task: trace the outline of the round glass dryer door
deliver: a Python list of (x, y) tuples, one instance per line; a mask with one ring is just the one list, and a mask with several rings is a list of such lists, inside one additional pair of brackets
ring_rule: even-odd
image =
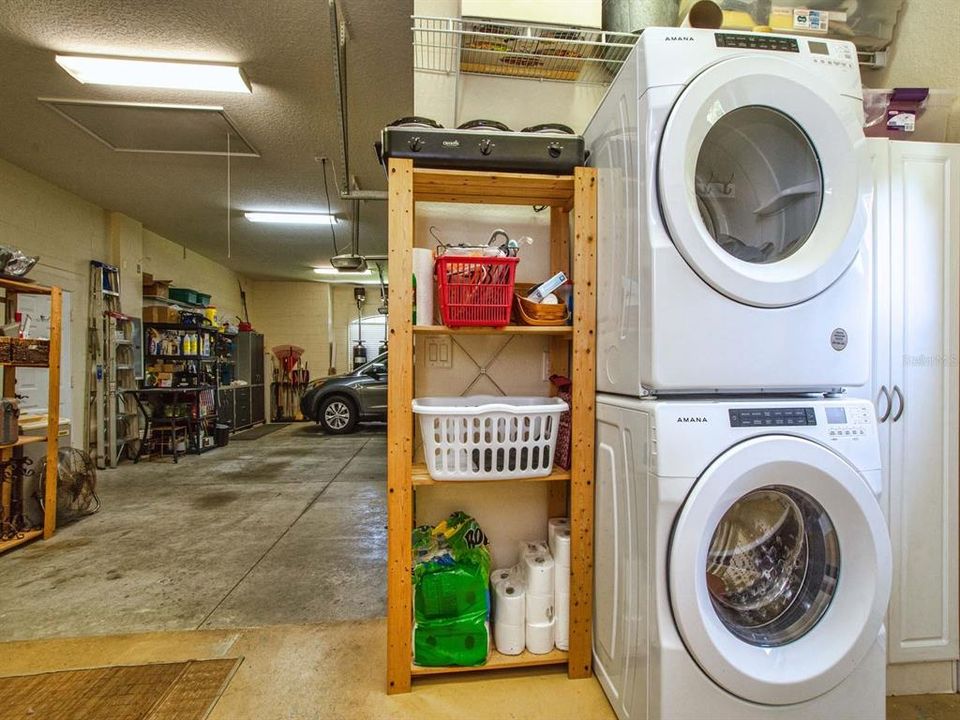
[(868, 228), (872, 184), (868, 150), (861, 126), (859, 99), (840, 96), (829, 82), (818, 84), (807, 69), (781, 58), (746, 56), (723, 61), (704, 70), (680, 94), (669, 115), (660, 144), (658, 185), (661, 210), (673, 243), (693, 270), (717, 291), (738, 302), (759, 307), (783, 307), (807, 301), (833, 284), (856, 258)]
[(838, 455), (811, 440), (771, 434), (741, 442), (718, 457), (696, 482), (675, 523), (668, 558), (668, 575), (673, 615), (684, 643), (697, 664), (720, 686), (747, 701), (775, 705), (800, 703), (827, 692), (850, 674), (878, 639), (889, 596), (891, 581), (891, 553), (885, 524), (879, 505), (866, 480)]
[(727, 253), (744, 262), (764, 264), (782, 261), (802, 247), (816, 227), (823, 199), (823, 182), (819, 159), (812, 144), (800, 127), (786, 115), (764, 106), (750, 106), (736, 109), (719, 118), (706, 134), (698, 156), (695, 172), (695, 189), (700, 215), (712, 239)]

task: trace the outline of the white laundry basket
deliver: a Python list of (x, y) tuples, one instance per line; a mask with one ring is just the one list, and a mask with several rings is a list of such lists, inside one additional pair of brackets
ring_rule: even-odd
[(492, 480), (548, 476), (552, 470), (561, 413), (568, 409), (567, 403), (556, 397), (515, 397), (473, 396), (469, 397), (433, 397), (414, 399), (413, 410), (418, 416), (424, 445), (424, 454), (428, 472), (434, 480)]

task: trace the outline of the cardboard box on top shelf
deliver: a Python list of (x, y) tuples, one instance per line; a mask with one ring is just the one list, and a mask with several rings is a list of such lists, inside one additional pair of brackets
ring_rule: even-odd
[(178, 323), (180, 319), (178, 311), (173, 308), (162, 306), (147, 306), (143, 308), (143, 321), (149, 323)]
[(169, 298), (169, 291), (172, 281), (168, 280), (153, 280), (152, 275), (150, 278), (151, 282), (147, 284), (147, 277), (145, 273), (143, 284), (143, 295), (146, 296)]

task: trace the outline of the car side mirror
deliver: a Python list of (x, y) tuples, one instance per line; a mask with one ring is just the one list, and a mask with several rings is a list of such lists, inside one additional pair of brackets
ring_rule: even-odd
[(386, 368), (381, 365), (375, 365), (366, 370), (366, 374), (372, 378), (379, 379), (386, 374)]

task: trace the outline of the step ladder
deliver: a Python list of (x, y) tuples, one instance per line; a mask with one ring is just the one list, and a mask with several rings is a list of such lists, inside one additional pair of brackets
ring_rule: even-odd
[(89, 312), (89, 332), (91, 395), (91, 417), (93, 428), (91, 443), (97, 468), (116, 467), (119, 459), (128, 444), (138, 439), (135, 397), (125, 391), (136, 390), (135, 365), (136, 338), (133, 318), (122, 313), (120, 298), (120, 274), (118, 268), (99, 261), (91, 261)]

